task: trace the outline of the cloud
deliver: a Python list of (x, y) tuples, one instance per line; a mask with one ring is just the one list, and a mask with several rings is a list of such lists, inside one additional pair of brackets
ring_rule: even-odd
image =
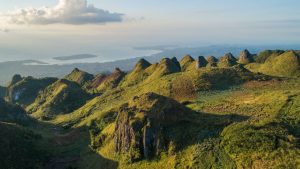
[(60, 24), (70, 24), (74, 25), (89, 24), (104, 24), (110, 22), (121, 22), (123, 19), (123, 14), (119, 13), (113, 13), (109, 11), (98, 8), (91, 4), (87, 4), (87, 0), (59, 0), (59, 2), (56, 6), (52, 7), (30, 8), (26, 8), (20, 9), (13, 11), (4, 13), (0, 15), (0, 18), (4, 19), (8, 23), (12, 24), (16, 24), (23, 25), (21, 24), (37, 25)]

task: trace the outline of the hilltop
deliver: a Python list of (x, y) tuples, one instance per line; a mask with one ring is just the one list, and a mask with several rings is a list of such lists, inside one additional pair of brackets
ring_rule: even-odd
[(27, 111), (31, 114), (32, 114), (37, 118), (50, 119), (59, 114), (64, 114), (69, 113), (75, 110), (83, 105), (88, 100), (89, 96), (84, 90), (80, 88), (79, 84), (64, 79), (60, 79), (46, 88), (41, 92), (40, 92), (33, 103), (27, 107)]

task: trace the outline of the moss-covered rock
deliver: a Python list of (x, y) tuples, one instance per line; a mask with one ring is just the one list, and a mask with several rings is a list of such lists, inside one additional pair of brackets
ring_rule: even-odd
[(240, 54), (238, 61), (238, 63), (243, 64), (248, 64), (254, 62), (253, 55), (247, 50), (243, 50)]
[[(169, 135), (168, 130), (173, 127), (182, 123), (191, 121), (190, 117), (189, 115), (192, 111), (174, 100), (163, 96), (158, 95), (154, 93), (148, 93), (140, 96), (135, 97), (127, 103), (120, 107), (116, 123), (114, 135), (115, 143), (115, 151), (121, 153), (128, 153), (132, 155), (131, 158), (134, 160), (142, 158), (150, 158), (156, 155), (158, 155), (163, 151), (167, 150), (170, 142), (177, 142), (171, 139), (175, 137)], [(135, 152), (134, 155), (131, 153)]]
[(221, 57), (218, 62), (218, 67), (231, 67), (237, 64), (237, 59), (230, 53), (225, 54), (223, 57)]
[(184, 71), (195, 61), (194, 58), (193, 58), (189, 55), (185, 55), (180, 62), (181, 67), (182, 71)]
[(199, 56), (196, 61), (196, 69), (203, 68), (201, 67), (206, 67), (206, 66), (208, 63), (206, 59), (202, 56)]
[(163, 58), (160, 63), (156, 66), (154, 71), (149, 77), (147, 80), (151, 80), (156, 79), (165, 75), (171, 74), (173, 73), (180, 72), (181, 70), (180, 65), (176, 58), (176, 61), (168, 58)]
[(218, 59), (216, 57), (212, 56), (208, 56), (207, 58), (206, 56), (207, 63), (208, 61), (207, 66), (210, 67), (217, 67), (217, 65)]

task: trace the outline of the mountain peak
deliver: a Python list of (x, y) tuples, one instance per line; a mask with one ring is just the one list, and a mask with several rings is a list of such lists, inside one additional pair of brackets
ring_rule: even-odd
[(218, 66), (221, 67), (229, 67), (233, 66), (237, 64), (237, 59), (231, 54), (233, 53), (226, 53), (224, 56), (219, 59)]
[(152, 64), (150, 63), (146, 60), (142, 58), (142, 59), (139, 60), (135, 66), (135, 69), (133, 70), (143, 70), (147, 68)]
[(94, 77), (93, 75), (81, 70), (77, 68), (74, 68), (72, 72), (64, 77), (66, 79), (70, 81), (76, 82), (77, 83), (81, 85), (83, 85), (87, 82), (92, 80)]
[(206, 67), (206, 66), (208, 62), (207, 61), (203, 56), (199, 56), (197, 60), (196, 61), (196, 69), (198, 69), (202, 67)]
[(238, 62), (242, 64), (246, 64), (250, 63), (254, 61), (253, 56), (246, 48), (245, 50), (243, 50), (240, 54)]

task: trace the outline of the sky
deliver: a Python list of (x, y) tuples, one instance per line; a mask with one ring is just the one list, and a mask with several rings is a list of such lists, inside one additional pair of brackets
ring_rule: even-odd
[(96, 0), (0, 0), (0, 61), (27, 59), (38, 59), (50, 62), (52, 57), (86, 53), (99, 55), (99, 61), (105, 61), (121, 59), (143, 55), (148, 55), (157, 51), (149, 50), (142, 51), (134, 50), (133, 47), (148, 46), (168, 45), (181, 46), (200, 46), (220, 44), (249, 44), (253, 45), (292, 44), (300, 44), (300, 0), (294, 0), (246, 0), (191, 0), (187, 1), (179, 0), (124, 0), (120, 1)]

